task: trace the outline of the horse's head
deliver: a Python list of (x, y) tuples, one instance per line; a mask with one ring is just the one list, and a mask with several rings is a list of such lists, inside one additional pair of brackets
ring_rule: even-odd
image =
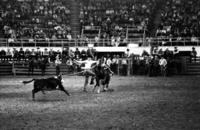
[(111, 74), (111, 72), (108, 67), (103, 67), (104, 72), (103, 70), (104, 74)]

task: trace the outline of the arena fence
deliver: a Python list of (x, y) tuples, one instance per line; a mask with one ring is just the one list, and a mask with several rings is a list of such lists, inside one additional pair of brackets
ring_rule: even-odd
[[(12, 63), (12, 71), (14, 76), (19, 75), (32, 75), (31, 71), (30, 73), (29, 71), (29, 67), (27, 63), (25, 62), (23, 63)], [(46, 67), (45, 71), (45, 75), (56, 75), (56, 68), (54, 64), (47, 64)], [(60, 67), (60, 72), (63, 74), (69, 74), (73, 72), (73, 69), (72, 69), (68, 66), (65, 64), (61, 64)], [(42, 75), (42, 72), (40, 68), (38, 67), (34, 68), (33, 76), (34, 75)]]
[[(142, 58), (138, 56), (133, 56), (135, 57), (127, 58), (119, 58), (117, 64), (112, 64), (111, 67), (112, 71), (117, 75), (123, 76), (140, 75), (146, 75), (148, 76), (148, 66), (145, 65), (145, 61), (140, 59)], [(168, 75), (178, 75), (182, 74), (187, 75), (200, 75), (200, 57), (197, 57), (196, 60), (194, 58), (186, 57), (179, 57), (181, 58), (174, 59), (168, 62)], [(24, 61), (18, 62), (10, 62), (12, 61), (5, 63), (0, 63), (0, 76), (11, 75), (17, 76), (18, 75), (31, 75), (31, 73), (28, 73), (29, 68), (28, 67), (28, 63)], [(70, 66), (65, 63), (60, 64), (60, 72), (65, 75), (78, 74), (79, 76), (80, 69), (79, 69), (75, 66)], [(56, 69), (55, 64), (51, 63), (52, 64), (47, 64), (45, 75), (55, 75), (56, 73)], [(39, 67), (34, 69), (34, 71), (33, 75), (42, 75), (41, 69)]]

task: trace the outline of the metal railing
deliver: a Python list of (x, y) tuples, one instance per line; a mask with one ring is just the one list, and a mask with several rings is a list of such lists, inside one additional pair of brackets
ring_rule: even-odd
[[(74, 39), (70, 40), (66, 39), (30, 39), (26, 38), (22, 39), (10, 39), (0, 38), (0, 47), (43, 47), (85, 47), (89, 45), (90, 44), (92, 44), (97, 47), (116, 46), (111, 44), (111, 39), (99, 39), (98, 43), (97, 41), (96, 43), (95, 39), (90, 39), (86, 41), (85, 39)], [(178, 37), (170, 38), (156, 38), (150, 37), (148, 38), (139, 38), (127, 39), (126, 44), (137, 44), (141, 46), (200, 46), (200, 38), (196, 38), (195, 40), (190, 40), (193, 38), (189, 37), (179, 38)], [(120, 42), (120, 44), (123, 43), (123, 38)]]

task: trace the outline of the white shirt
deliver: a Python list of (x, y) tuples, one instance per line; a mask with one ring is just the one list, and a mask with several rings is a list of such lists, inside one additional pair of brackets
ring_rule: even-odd
[(167, 63), (166, 59), (160, 59), (159, 64), (161, 66), (166, 66), (167, 64)]
[(91, 69), (92, 64), (97, 63), (97, 61), (90, 60), (86, 60), (84, 61), (77, 61), (78, 63), (85, 64), (85, 66), (83, 67), (80, 68), (86, 70), (87, 69)]
[(56, 58), (55, 63), (57, 65), (61, 64), (61, 62), (58, 58), (57, 60)]
[(126, 59), (122, 59), (122, 65), (126, 65), (127, 64), (127, 60)]
[(112, 63), (111, 59), (107, 59), (106, 63), (110, 68), (111, 63)]

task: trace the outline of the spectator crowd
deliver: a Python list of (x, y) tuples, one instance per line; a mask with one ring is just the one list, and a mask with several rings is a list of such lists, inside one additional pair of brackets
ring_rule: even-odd
[(0, 22), (0, 26), (2, 33), (5, 38), (51, 38), (56, 39), (67, 38), (67, 35), (71, 34), (71, 29), (69, 25), (70, 13), (69, 4), (66, 4), (66, 1), (62, 0), (14, 0), (10, 1), (8, 0), (4, 0), (2, 1), (1, 2), (0, 9), (1, 13)]
[(175, 41), (177, 42), (174, 44), (180, 45), (184, 45), (179, 42), (180, 41), (184, 38), (187, 38), (185, 43), (191, 45), (192, 41), (194, 43), (199, 41), (200, 33), (200, 21), (199, 23), (200, 17), (200, 1), (196, 0), (167, 0), (165, 5), (161, 12), (160, 17), (161, 15), (161, 21), (158, 28), (157, 29), (156, 36), (164, 38), (169, 38), (166, 40), (171, 41)]

